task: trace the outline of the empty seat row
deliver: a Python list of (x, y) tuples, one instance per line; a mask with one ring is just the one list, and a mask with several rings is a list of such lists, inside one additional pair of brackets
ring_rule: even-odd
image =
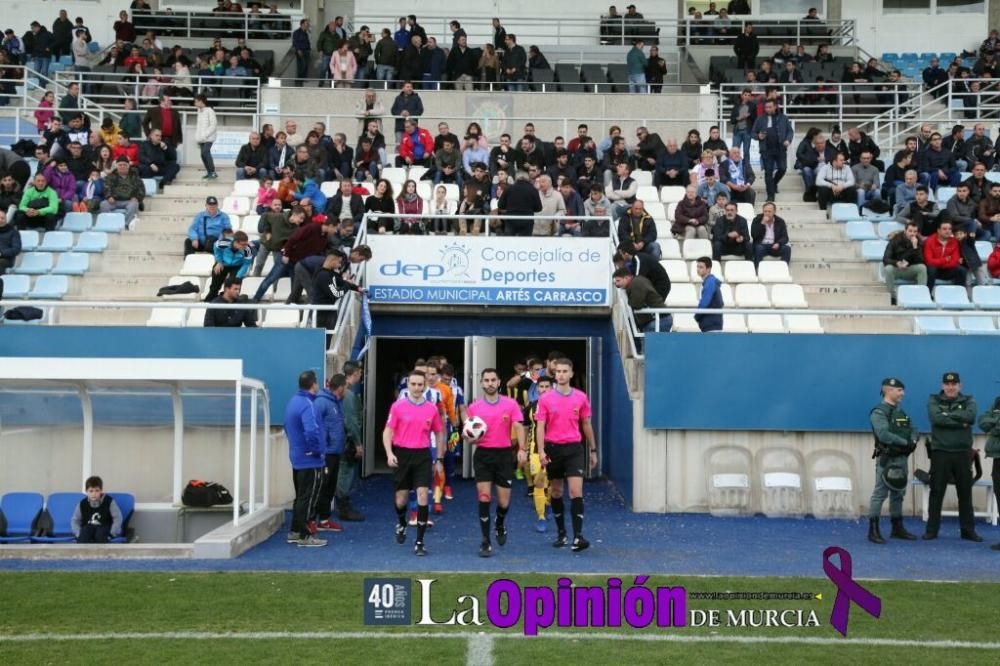
[[(799, 333), (820, 334), (824, 332), (818, 316), (809, 314), (793, 315), (763, 314), (744, 315), (738, 314), (723, 314), (723, 333)], [(699, 332), (700, 329), (692, 314), (681, 313), (673, 316), (674, 325), (673, 332)]]
[(960, 334), (979, 335), (1000, 335), (995, 317), (965, 315), (956, 317), (948, 316), (920, 316), (914, 317), (914, 332), (918, 334), (935, 334), (956, 335)]
[(973, 309), (1000, 310), (1000, 287), (994, 286), (973, 286), (971, 301), (966, 287), (955, 285), (941, 285), (934, 288), (933, 299), (927, 286), (921, 285), (902, 285), (898, 287), (897, 300), (900, 307), (908, 309)]
[[(755, 282), (770, 283), (791, 283), (792, 279), (786, 263), (780, 261), (762, 262), (756, 271), (751, 261), (741, 260), (732, 260), (724, 262), (713, 262), (711, 272), (723, 282), (738, 283), (751, 283)], [(691, 260), (687, 263), (680, 259), (662, 259), (660, 263), (666, 271), (672, 282), (688, 282), (701, 283), (702, 279), (697, 272), (697, 260)]]
[(27, 275), (43, 275), (49, 273), (59, 275), (83, 275), (89, 268), (89, 254), (81, 252), (69, 252), (59, 255), (57, 262), (54, 258), (56, 254), (48, 252), (32, 252), (21, 255), (19, 264), (12, 269), (11, 273)]
[[(76, 508), (87, 495), (79, 492), (51, 493), (46, 500), (40, 493), (28, 492), (9, 492), (0, 499), (0, 525), (4, 531), (0, 535), (0, 543), (63, 543), (76, 541), (72, 530), (72, 517)], [(122, 536), (112, 539), (111, 543), (124, 543), (126, 539), (125, 533), (134, 512), (135, 498), (131, 493), (108, 493), (115, 501), (122, 514)]]
[(904, 229), (904, 225), (898, 222), (890, 220), (875, 222), (866, 219), (862, 220), (852, 220), (846, 222), (845, 232), (849, 240), (860, 241), (884, 239), (888, 239), (890, 235)]
[(96, 217), (96, 222), (92, 213), (78, 212), (70, 212), (65, 215), (59, 232), (49, 232), (46, 236), (56, 233), (62, 233), (95, 231), (109, 233), (121, 233), (125, 228), (125, 217), (123, 213), (115, 212), (99, 213)]
[(67, 231), (53, 231), (45, 233), (43, 237), (37, 230), (20, 230), (19, 234), (21, 240), (22, 252), (67, 252), (72, 251), (76, 252), (99, 253), (107, 249), (108, 243), (108, 233), (103, 231), (85, 231), (74, 241), (74, 233)]
[[(772, 308), (787, 309), (808, 307), (803, 288), (796, 284), (776, 284), (772, 286), (769, 293), (767, 286), (760, 284), (747, 283), (735, 285), (735, 289), (730, 285), (725, 283), (719, 286), (723, 301), (727, 306), (745, 308)], [(684, 282), (672, 284), (670, 292), (665, 300), (666, 307), (693, 308), (699, 304), (700, 291), (695, 284)]]
[(2, 277), (4, 289), (4, 299), (57, 300), (62, 299), (69, 291), (69, 283), (67, 275), (55, 275), (49, 274), (37, 276), (32, 288), (30, 275), (8, 274)]

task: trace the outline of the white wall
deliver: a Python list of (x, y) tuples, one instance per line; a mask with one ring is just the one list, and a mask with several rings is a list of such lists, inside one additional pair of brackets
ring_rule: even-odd
[(882, 0), (842, 0), (842, 17), (857, 20), (857, 32), (860, 46), (873, 55), (879, 56), (885, 52), (918, 52), (932, 51), (936, 52), (951, 51), (958, 53), (964, 48), (973, 49), (985, 38), (989, 30), (986, 14), (952, 14), (936, 15), (882, 14)]

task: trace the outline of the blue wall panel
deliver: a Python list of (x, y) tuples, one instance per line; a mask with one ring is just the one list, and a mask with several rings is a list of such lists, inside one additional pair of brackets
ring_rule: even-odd
[(632, 436), (632, 408), (614, 332), (609, 319), (605, 318), (533, 317), (486, 317), (480, 316), (444, 317), (401, 315), (375, 315), (373, 331), (376, 335), (419, 338), (481, 336), (507, 338), (564, 338), (568, 337), (600, 339), (602, 353), (600, 375), (603, 381), (602, 431), (597, 433), (602, 454), (604, 472), (613, 480), (629, 505), (632, 501), (633, 463)]
[[(279, 425), (283, 422), (285, 404), (297, 388), (297, 376), (304, 369), (314, 368), (323, 377), (325, 360), (323, 333), (316, 329), (235, 329), (112, 327), (14, 326), (0, 327), (0, 356), (34, 357), (197, 358), (242, 358), (245, 376), (266, 382), (270, 395), (272, 424)], [(142, 400), (122, 400), (120, 404), (129, 404), (136, 413), (122, 415), (121, 423), (136, 423), (145, 411), (147, 423), (172, 422), (169, 399), (151, 397), (145, 405), (153, 410), (143, 409)], [(80, 412), (77, 399), (52, 399), (53, 414), (46, 415), (47, 422), (64, 420), (78, 421)], [(95, 401), (95, 415), (100, 423), (112, 421), (114, 409), (111, 397)], [(228, 405), (227, 414), (221, 421), (231, 422), (232, 407)], [(204, 423), (211, 416), (201, 416), (191, 421)], [(107, 415), (101, 415), (101, 405), (106, 407)], [(185, 400), (185, 409), (190, 409), (191, 401)]]
[(715, 334), (711, 335), (659, 334), (647, 337), (645, 404), (645, 428), (663, 429), (835, 431), (869, 431), (868, 414), (878, 400), (881, 379), (896, 375), (907, 385), (903, 407), (924, 432), (929, 428), (926, 407), (928, 396), (939, 391), (941, 376), (946, 370), (961, 373), (964, 393), (975, 395), (981, 413), (1000, 392), (995, 338), (986, 336), (844, 335)]

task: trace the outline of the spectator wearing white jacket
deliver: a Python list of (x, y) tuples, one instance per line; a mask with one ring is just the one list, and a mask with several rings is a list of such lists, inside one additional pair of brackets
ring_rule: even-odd
[(206, 170), (205, 179), (214, 179), (218, 178), (211, 152), (212, 147), (217, 135), (217, 119), (214, 110), (208, 106), (208, 100), (203, 94), (194, 95), (194, 104), (197, 109), (196, 142), (200, 149), (201, 159)]

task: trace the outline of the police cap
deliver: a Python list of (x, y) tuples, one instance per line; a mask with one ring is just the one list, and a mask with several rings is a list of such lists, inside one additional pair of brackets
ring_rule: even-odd
[(954, 372), (945, 372), (942, 378), (942, 383), (960, 383), (960, 378), (958, 373)]
[(903, 382), (897, 378), (893, 377), (889, 377), (882, 380), (882, 387), (888, 386), (894, 388), (906, 389)]

